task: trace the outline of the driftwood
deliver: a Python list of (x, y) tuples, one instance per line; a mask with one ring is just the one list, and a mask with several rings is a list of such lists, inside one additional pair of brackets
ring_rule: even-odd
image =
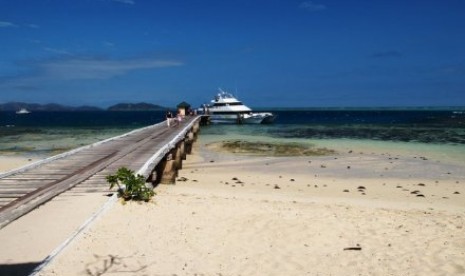
[(358, 246), (354, 247), (347, 247), (343, 249), (344, 251), (351, 250), (358, 251), (362, 250), (362, 247)]

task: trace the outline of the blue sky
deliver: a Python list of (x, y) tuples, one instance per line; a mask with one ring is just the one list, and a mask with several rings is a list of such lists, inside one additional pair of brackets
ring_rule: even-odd
[(258, 107), (393, 106), (465, 106), (465, 0), (388, 1), (303, 0), (171, 0), (167, 1), (147, 0), (0, 0), (0, 102), (19, 101), (42, 103), (52, 102), (73, 105), (93, 105), (105, 107), (118, 102), (148, 102), (171, 107), (184, 100), (195, 106), (210, 100), (220, 87), (234, 93), (248, 105)]

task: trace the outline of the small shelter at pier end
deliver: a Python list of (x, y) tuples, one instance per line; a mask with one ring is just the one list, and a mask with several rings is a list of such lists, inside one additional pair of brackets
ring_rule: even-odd
[(191, 105), (188, 103), (184, 101), (182, 102), (181, 103), (177, 105), (177, 110), (179, 115), (184, 116), (188, 115)]

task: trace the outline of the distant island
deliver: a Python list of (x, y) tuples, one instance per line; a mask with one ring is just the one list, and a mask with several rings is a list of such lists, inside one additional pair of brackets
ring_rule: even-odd
[[(42, 104), (19, 102), (9, 102), (7, 103), (0, 103), (0, 112), (4, 111), (9, 112), (13, 111), (15, 112), (23, 108), (33, 112), (37, 112), (44, 111), (48, 112), (61, 111), (76, 111), (80, 112), (85, 111), (135, 111), (164, 111), (172, 108), (162, 106), (143, 102), (137, 103), (118, 103), (107, 108), (103, 108), (92, 106), (72, 106), (57, 104), (56, 103)], [(379, 107), (266, 107), (255, 107), (254, 110), (259, 111), (332, 111), (366, 111), (373, 110), (396, 111), (434, 110), (441, 111), (465, 111), (465, 106), (427, 106), (423, 107), (419, 106), (415, 107), (396, 107), (383, 106)]]
[(49, 111), (47, 112), (58, 111), (163, 111), (169, 108), (153, 104), (141, 102), (142, 103), (121, 103), (113, 105), (107, 108), (102, 108), (91, 106), (76, 106), (78, 107), (57, 104), (53, 103), (47, 104), (41, 104), (18, 102), (7, 102), (9, 103), (0, 104), (0, 111), (17, 111), (23, 108), (32, 112)]
[(143, 103), (135, 103), (137, 104), (131, 103), (121, 103), (108, 107), (107, 111), (162, 111), (168, 109), (165, 107), (153, 104), (145, 103), (141, 102)]

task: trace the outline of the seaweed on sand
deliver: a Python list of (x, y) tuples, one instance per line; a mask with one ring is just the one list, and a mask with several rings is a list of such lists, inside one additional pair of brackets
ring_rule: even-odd
[(218, 148), (219, 150), (231, 153), (265, 156), (318, 156), (331, 155), (337, 153), (333, 150), (325, 148), (316, 148), (315, 146), (311, 145), (295, 143), (275, 143), (267, 142), (234, 140), (230, 141), (216, 142), (206, 145), (212, 148)]

